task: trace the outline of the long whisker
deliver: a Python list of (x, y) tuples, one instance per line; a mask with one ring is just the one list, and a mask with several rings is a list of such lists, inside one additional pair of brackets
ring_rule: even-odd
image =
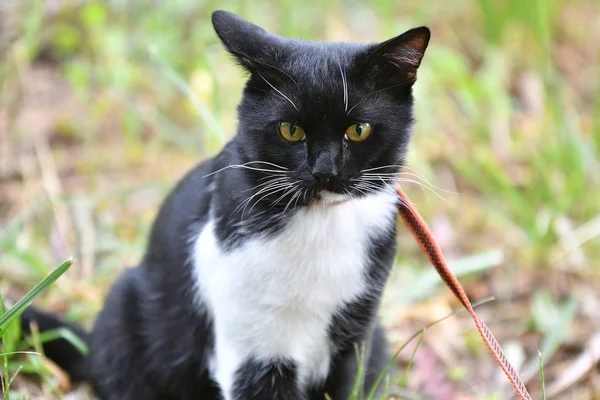
[(253, 85), (248, 85), (248, 87), (258, 91), (263, 92), (269, 95), (273, 96), (286, 100), (286, 98), (282, 96), (278, 93), (271, 90), (269, 90), (257, 87)]
[(381, 188), (372, 183), (366, 181), (362, 181), (357, 184), (357, 187), (359, 187), (367, 189), (374, 189), (378, 190), (381, 189)]
[(289, 79), (293, 81), (293, 82), (299, 90), (299, 86), (296, 80), (286, 72), (283, 70), (273, 65), (264, 63), (264, 65), (274, 69), (282, 73), (288, 77)]
[[(432, 191), (436, 190), (437, 191), (444, 192), (450, 194), (456, 194), (456, 192), (444, 189), (435, 185), (428, 180), (424, 175), (415, 169), (404, 165), (403, 166), (397, 165), (388, 165), (384, 166), (367, 169), (361, 171), (365, 177), (394, 176), (398, 177), (401, 176), (411, 176), (420, 180)], [(379, 173), (367, 173), (365, 172), (379, 170), (385, 168), (391, 168), (406, 169), (413, 172), (398, 171), (400, 172), (386, 173), (381, 174)], [(441, 197), (437, 192), (436, 194)]]
[(389, 165), (387, 166), (377, 167), (375, 168), (367, 169), (360, 171), (364, 173), (386, 168), (395, 168), (399, 171), (393, 173), (402, 173), (404, 172), (400, 169), (405, 169), (410, 171), (422, 178), (424, 179), (422, 180), (427, 180), (427, 178), (421, 173), (415, 169), (404, 165), (404, 166), (393, 165)]
[[(267, 180), (271, 179), (275, 177), (280, 177), (283, 175), (281, 174), (274, 174), (266, 173), (266, 176), (262, 177), (257, 180), (258, 182)], [(285, 175), (283, 176), (288, 176), (286, 175)]]
[[(367, 173), (362, 175), (364, 177), (371, 178), (376, 177), (374, 178), (383, 177), (398, 177), (409, 176), (419, 180), (433, 187), (436, 187), (432, 183), (425, 178), (419, 175), (409, 172), (399, 172), (397, 173), (391, 173), (371, 174)], [(446, 190), (442, 188), (438, 188), (441, 189), (439, 190), (446, 191)]]
[(274, 163), (265, 161), (255, 160), (256, 161), (251, 161), (244, 164), (245, 165), (247, 165), (257, 163), (264, 164), (278, 168), (282, 170), (288, 170), (288, 168)]
[[(351, 179), (351, 181), (357, 182), (353, 187), (360, 192), (365, 195), (382, 191), (390, 193), (396, 195), (396, 192), (393, 186), (388, 183), (384, 177), (372, 177), (368, 179), (360, 178)], [(372, 182), (383, 182), (383, 187), (377, 185)], [(391, 181), (397, 181), (396, 179)], [(414, 182), (418, 184), (420, 182)]]
[(300, 190), (297, 198), (294, 205), (294, 209), (295, 211), (298, 205), (298, 202), (303, 195), (307, 190), (305, 187), (303, 191), (302, 188)]
[(292, 183), (285, 186), (270, 192), (266, 194), (256, 201), (254, 203), (251, 207), (249, 211), (250, 212), (252, 212), (253, 208), (265, 198), (281, 191), (285, 191), (289, 189), (293, 184), (294, 183)]
[(423, 177), (409, 172), (399, 172), (401, 173), (385, 174), (364, 174), (363, 176), (365, 179), (380, 178), (380, 177), (389, 178), (408, 176), (413, 177), (419, 180), (419, 184), (425, 185), (435, 190), (451, 194), (456, 194), (456, 192), (444, 189), (433, 184), (427, 180)]
[[(365, 176), (372, 175), (386, 175), (390, 174), (399, 175), (411, 175), (420, 179), (431, 186), (439, 190), (455, 194), (456, 192), (445, 190), (447, 189), (440, 188), (434, 185), (421, 173), (415, 169), (405, 165), (386, 165), (383, 166), (361, 170), (360, 172)], [(384, 169), (386, 168), (406, 169), (412, 172), (406, 172), (402, 171), (390, 173), (378, 174), (367, 174), (366, 172), (376, 171), (377, 170)]]
[[(229, 165), (211, 173), (204, 175), (203, 178), (205, 178), (214, 175), (230, 168), (235, 169), (241, 168), (246, 169), (265, 172), (269, 172), (275, 174), (286, 174), (288, 170), (276, 170), (263, 168), (259, 168), (248, 166), (249, 162), (244, 164), (235, 164)], [(255, 162), (251, 162), (249, 163), (253, 163)]]
[(390, 177), (380, 176), (375, 177), (363, 177), (356, 180), (362, 183), (375, 182), (384, 182), (385, 184), (402, 182), (409, 183), (413, 183), (431, 190), (427, 185), (419, 181), (408, 178)]
[[(425, 177), (425, 175), (413, 168), (406, 166), (401, 167), (413, 173), (425, 182), (428, 182), (431, 186), (435, 186)], [(440, 189), (442, 188), (439, 189), (448, 193), (457, 194), (457, 192), (444, 189)]]
[(292, 191), (295, 190), (295, 186), (299, 183), (297, 182), (295, 182), (290, 185), (289, 189), (284, 192), (280, 197), (273, 202), (272, 201), (270, 209), (271, 208), (275, 206)]
[(348, 104), (349, 100), (348, 95), (348, 87), (346, 77), (342, 69), (342, 68), (338, 58), (337, 63), (339, 68), (342, 79), (343, 91), (344, 111), (348, 113)]
[[(344, 188), (344, 191), (349, 198), (351, 200), (356, 198), (356, 197), (348, 188)], [(350, 187), (351, 188), (352, 188), (351, 184)]]
[(378, 170), (388, 168), (394, 168), (399, 169), (403, 166), (401, 165), (395, 165), (391, 164), (393, 165), (388, 165), (377, 167), (366, 169), (359, 171), (362, 173)]
[(251, 191), (260, 187), (273, 184), (274, 183), (281, 183), (287, 180), (289, 178), (285, 177), (280, 177), (276, 178), (271, 178), (271, 180), (256, 185), (251, 188), (243, 190), (242, 192), (246, 192)]
[(375, 188), (375, 186), (368, 185), (362, 184), (358, 184), (357, 186), (356, 184), (356, 189), (360, 191), (366, 196), (376, 192), (379, 188)]
[(413, 172), (422, 176), (424, 176), (423, 174), (414, 168), (411, 167), (406, 165), (404, 165), (403, 164), (402, 169), (405, 169)]
[(286, 205), (282, 213), (280, 214), (284, 215), (289, 207), (295, 199), (298, 199), (302, 192), (302, 188), (301, 187), (296, 190), (296, 191), (290, 199), (288, 203)]
[(379, 190), (383, 189), (384, 191), (388, 191), (393, 188), (392, 187), (390, 184), (383, 179), (379, 179), (378, 181), (383, 183), (383, 187), (380, 187), (371, 182), (374, 182), (372, 181), (363, 181), (362, 184), (368, 187), (375, 188), (373, 189)]
[(389, 189), (390, 193), (394, 194), (396, 198), (402, 205), (407, 206), (408, 206), (405, 200), (400, 196), (398, 196), (398, 192), (397, 192), (396, 188), (390, 185), (384, 181), (382, 179), (382, 181), (387, 188)]
[[(232, 213), (233, 214), (234, 213), (242, 207), (244, 207), (244, 210), (251, 201), (252, 199), (261, 194), (279, 188), (284, 188), (288, 186), (290, 184), (287, 182), (280, 183), (274, 182), (268, 182), (271, 184), (262, 188), (242, 202), (236, 207)], [(242, 214), (243, 216), (243, 211)]]
[[(285, 190), (290, 186), (288, 185), (284, 185), (284, 186), (273, 189), (264, 194), (264, 195), (254, 202), (249, 211), (250, 212), (252, 212), (252, 209), (265, 198), (276, 193), (280, 191)], [(241, 212), (241, 218), (243, 221), (246, 211), (247, 207), (250, 205), (250, 201), (247, 201)]]
[(290, 102), (296, 111), (300, 111), (292, 101), (291, 99), (290, 99), (273, 85), (258, 71), (257, 72), (262, 79), (273, 89), (289, 102)]
[[(413, 179), (405, 178), (391, 177), (393, 178), (386, 177), (380, 176), (382, 177), (366, 177), (358, 180), (362, 183), (365, 183), (377, 181), (381, 181), (387, 186), (393, 189), (390, 183), (408, 183), (413, 183), (417, 185), (426, 193), (425, 189), (429, 190), (439, 198), (447, 203), (452, 204), (449, 200), (444, 197), (434, 189), (438, 189), (436, 187), (432, 187), (428, 184), (424, 184), (424, 183)], [(388, 184), (388, 179), (390, 182)], [(445, 191), (441, 189), (439, 190)]]

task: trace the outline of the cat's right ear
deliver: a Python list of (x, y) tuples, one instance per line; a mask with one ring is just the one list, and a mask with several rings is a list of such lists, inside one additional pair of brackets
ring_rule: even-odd
[(430, 30), (423, 26), (412, 29), (394, 38), (384, 42), (376, 46), (370, 58), (368, 68), (368, 72), (372, 77), (376, 77), (382, 85), (389, 86), (396, 86), (402, 84), (412, 85), (416, 80), (416, 74), (429, 43), (431, 35)]
[(274, 35), (270, 34), (260, 27), (251, 23), (235, 14), (224, 11), (215, 11), (212, 15), (212, 22), (215, 30), (218, 36), (229, 53), (231, 53), (242, 66), (248, 70), (251, 71), (263, 64), (270, 64), (276, 51), (278, 38)]

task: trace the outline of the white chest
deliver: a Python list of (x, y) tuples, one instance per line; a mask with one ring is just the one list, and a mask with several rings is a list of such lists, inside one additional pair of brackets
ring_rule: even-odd
[(195, 266), (200, 299), (213, 315), (216, 341), (213, 374), (226, 394), (229, 390), (236, 368), (249, 357), (261, 360), (280, 358), (291, 359), (296, 363), (301, 384), (324, 379), (328, 373), (330, 348), (328, 338), (328, 329), (331, 318), (338, 308), (362, 294), (366, 290), (365, 273), (369, 259), (368, 252), (371, 240), (388, 227), (395, 214), (395, 197), (387, 192), (335, 206), (319, 206), (302, 209), (293, 217), (282, 231), (271, 237), (254, 239), (230, 252), (224, 252), (216, 241), (213, 222), (209, 221), (200, 233), (195, 245)]

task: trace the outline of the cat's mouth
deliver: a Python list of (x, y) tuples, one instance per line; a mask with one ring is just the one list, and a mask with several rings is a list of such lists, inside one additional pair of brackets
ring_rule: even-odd
[(319, 192), (316, 199), (312, 203), (316, 205), (321, 205), (330, 206), (342, 204), (350, 200), (351, 196), (344, 194), (337, 193), (326, 190), (323, 190)]

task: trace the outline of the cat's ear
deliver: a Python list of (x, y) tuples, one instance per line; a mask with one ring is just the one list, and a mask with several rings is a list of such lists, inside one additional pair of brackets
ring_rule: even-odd
[(396, 37), (386, 41), (376, 46), (369, 59), (368, 64), (368, 73), (374, 77), (388, 85), (413, 84), (416, 80), (416, 74), (417, 70), (420, 65), (431, 36), (430, 30), (425, 26), (412, 29)]
[(224, 11), (215, 11), (212, 15), (212, 21), (215, 31), (225, 47), (237, 60), (246, 69), (251, 70), (262, 64), (269, 64), (276, 51), (278, 39), (275, 35), (270, 34), (260, 27), (251, 23), (235, 14)]

